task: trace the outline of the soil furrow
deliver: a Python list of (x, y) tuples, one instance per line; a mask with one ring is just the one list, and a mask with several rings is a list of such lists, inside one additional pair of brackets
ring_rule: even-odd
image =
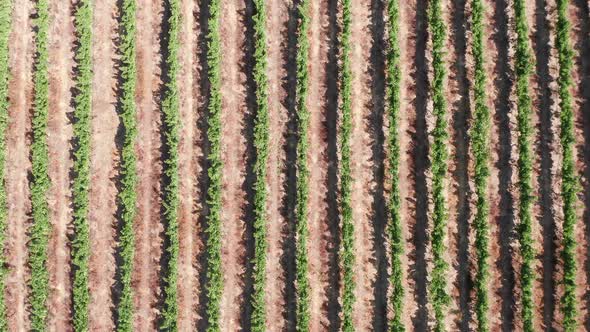
[(50, 88), (48, 132), (48, 145), (51, 164), (49, 168), (49, 175), (53, 184), (48, 196), (51, 220), (53, 227), (49, 245), (50, 254), (47, 262), (51, 287), (48, 299), (49, 313), (48, 329), (59, 331), (71, 331), (70, 321), (71, 317), (71, 289), (69, 259), (69, 249), (67, 231), (71, 216), (70, 183), (70, 178), (68, 173), (72, 166), (70, 155), (70, 142), (72, 135), (72, 128), (69, 119), (72, 115), (71, 98), (70, 92), (73, 86), (71, 75), (73, 68), (73, 50), (74, 29), (70, 14), (73, 10), (68, 2), (58, 1), (51, 1), (50, 6), (49, 55), (49, 84)]
[(490, 71), (494, 88), (490, 98), (493, 102), (491, 110), (493, 119), (491, 131), (492, 149), (492, 164), (490, 180), (491, 204), (490, 203), (491, 239), (492, 265), (496, 271), (492, 273), (492, 299), (490, 303), (490, 313), (498, 312), (497, 318), (490, 321), (490, 328), (505, 331), (513, 330), (515, 322), (516, 301), (514, 294), (516, 290), (516, 274), (515, 267), (518, 261), (515, 257), (516, 225), (515, 206), (516, 200), (514, 192), (516, 171), (514, 165), (515, 160), (514, 113), (515, 109), (513, 97), (513, 73), (511, 67), (511, 35), (509, 23), (512, 19), (510, 14), (511, 10), (509, 2), (504, 0), (494, 0), (491, 4), (493, 8), (490, 13), (490, 23), (487, 27), (490, 38), (488, 42), (490, 53), (490, 59), (496, 59), (490, 66)]
[(162, 18), (162, 1), (140, 0), (136, 17), (137, 21), (137, 41), (136, 45), (137, 57), (137, 75), (136, 98), (138, 129), (136, 152), (138, 157), (137, 162), (137, 172), (139, 179), (137, 190), (137, 196), (138, 208), (135, 228), (136, 242), (134, 269), (132, 280), (135, 293), (135, 329), (142, 331), (150, 330), (155, 328), (157, 311), (155, 307), (160, 292), (159, 281), (162, 224), (160, 222), (160, 186), (161, 164), (159, 158), (159, 151), (161, 143), (158, 131), (160, 127), (159, 104), (160, 75), (158, 66), (160, 62), (159, 42)]
[(540, 276), (540, 283), (537, 287), (538, 291), (537, 313), (539, 322), (546, 329), (556, 329), (555, 321), (561, 316), (556, 306), (558, 288), (555, 280), (559, 271), (557, 254), (559, 250), (556, 242), (561, 226), (562, 216), (558, 196), (553, 194), (560, 191), (561, 183), (559, 176), (555, 176), (560, 168), (559, 148), (555, 146), (559, 137), (559, 114), (556, 110), (557, 104), (557, 97), (555, 90), (556, 65), (553, 50), (554, 38), (549, 31), (554, 28), (551, 21), (554, 15), (549, 15), (555, 10), (553, 1), (535, 0), (535, 20), (533, 42), (533, 48), (536, 59), (536, 94), (534, 98), (537, 111), (536, 117), (538, 134), (535, 142), (538, 153), (536, 162), (537, 166), (539, 199), (537, 209), (539, 217), (538, 221), (541, 234), (539, 240), (540, 248), (539, 253), (542, 269)]
[(205, 329), (206, 321), (207, 295), (205, 290), (207, 267), (205, 241), (205, 232), (206, 216), (208, 212), (206, 201), (208, 182), (207, 156), (209, 149), (209, 143), (207, 137), (207, 113), (209, 90), (206, 36), (208, 26), (209, 12), (207, 6), (208, 1), (203, 1), (194, 7), (194, 20), (195, 42), (194, 47), (195, 61), (191, 67), (193, 71), (193, 105), (196, 127), (194, 133), (194, 141), (196, 145), (194, 150), (195, 156), (195, 171), (193, 175), (196, 181), (194, 206), (196, 216), (193, 237), (193, 247), (195, 278), (193, 285), (194, 303), (194, 311), (197, 330)]
[(9, 87), (9, 123), (7, 133), (6, 189), (7, 187), (8, 219), (6, 252), (9, 271), (6, 280), (6, 305), (10, 331), (26, 331), (29, 327), (28, 314), (26, 310), (27, 287), (26, 282), (28, 273), (27, 268), (27, 231), (30, 208), (28, 177), (30, 170), (29, 150), (30, 112), (32, 97), (32, 65), (33, 43), (30, 16), (32, 5), (31, 1), (22, 1), (18, 6), (14, 6), (12, 22), (13, 29), (10, 38), (10, 65), (11, 69)]
[(281, 213), (281, 202), (284, 196), (282, 191), (284, 155), (282, 147), (285, 143), (284, 136), (287, 111), (282, 102), (285, 98), (286, 92), (281, 86), (283, 78), (286, 74), (281, 49), (284, 45), (283, 35), (288, 16), (288, 3), (279, 1), (270, 1), (266, 2), (267, 10), (267, 27), (268, 63), (267, 63), (269, 95), (270, 129), (268, 166), (267, 170), (268, 198), (267, 208), (268, 214), (267, 229), (268, 249), (266, 279), (266, 308), (267, 312), (266, 323), (268, 331), (284, 331), (285, 323), (280, 309), (284, 306), (284, 299), (282, 295), (284, 286), (284, 273), (281, 267), (281, 258), (283, 254), (282, 245), (282, 230), (285, 224), (286, 220)]
[(450, 308), (448, 325), (451, 329), (464, 331), (468, 330), (472, 320), (471, 301), (472, 282), (470, 273), (471, 269), (470, 230), (472, 194), (469, 183), (469, 168), (470, 164), (468, 131), (471, 114), (470, 82), (468, 77), (467, 62), (467, 9), (468, 2), (464, 0), (447, 1), (446, 7), (447, 25), (450, 33), (447, 41), (449, 52), (448, 64), (449, 72), (449, 87), (447, 94), (449, 121), (450, 143), (449, 174), (452, 179), (447, 190), (448, 204), (450, 213), (448, 230), (449, 234), (449, 253), (451, 268), (449, 272), (450, 287), (453, 300)]
[(511, 206), (510, 196), (502, 192), (509, 184), (510, 175), (507, 179), (500, 177), (511, 171), (499, 168), (500, 162), (505, 163), (510, 158), (509, 145), (510, 139), (509, 135), (500, 136), (500, 130), (508, 130), (507, 113), (509, 107), (507, 99), (510, 91), (510, 82), (506, 71), (507, 61), (504, 49), (498, 47), (499, 43), (506, 42), (506, 29), (496, 29), (496, 24), (501, 24), (507, 19), (500, 3), (485, 0), (484, 5), (485, 11), (483, 20), (484, 32), (484, 57), (487, 82), (491, 87), (487, 95), (487, 104), (491, 113), (490, 134), (490, 173), (488, 185), (488, 196), (490, 209), (489, 220), (489, 234), (490, 238), (489, 247), (490, 256), (489, 276), (490, 284), (488, 289), (489, 301), (488, 321), (491, 330), (506, 330), (503, 322), (508, 324), (503, 307), (510, 301), (505, 301), (499, 289), (511, 281), (509, 271), (503, 270), (498, 258), (503, 259), (510, 258), (505, 256), (509, 243), (502, 243), (501, 230), (508, 230), (512, 227), (510, 223), (501, 224), (497, 221), (511, 221), (511, 216), (507, 215), (507, 207)]
[(372, 305), (374, 298), (372, 287), (376, 272), (371, 244), (373, 239), (373, 223), (380, 222), (379, 220), (373, 220), (373, 211), (371, 190), (375, 185), (370, 170), (374, 167), (371, 148), (373, 144), (370, 134), (371, 126), (370, 106), (371, 100), (369, 62), (371, 46), (371, 36), (369, 28), (371, 14), (370, 9), (370, 1), (352, 2), (351, 13), (351, 47), (350, 58), (352, 77), (351, 97), (352, 101), (351, 161), (351, 176), (353, 180), (351, 197), (352, 215), (354, 230), (355, 264), (354, 268), (355, 286), (355, 296), (356, 300), (353, 309), (353, 318), (354, 326), (361, 330), (369, 330), (372, 323), (373, 310)]
[(119, 127), (119, 120), (115, 106), (117, 98), (115, 91), (117, 83), (117, 76), (116, 64), (117, 58), (115, 46), (117, 23), (115, 18), (116, 8), (116, 0), (94, 2), (92, 60), (93, 60), (92, 107), (91, 163), (90, 168), (91, 180), (89, 192), (89, 217), (91, 249), (89, 279), (89, 285), (91, 297), (89, 307), (92, 313), (89, 317), (89, 329), (93, 331), (108, 331), (114, 328), (112, 313), (112, 307), (111, 288), (114, 283), (115, 267), (114, 249), (116, 245), (115, 240), (116, 207), (117, 148), (116, 144)]
[[(575, 0), (570, 2), (571, 38), (573, 49), (577, 51), (574, 54), (574, 63), (572, 76), (574, 85), (573, 92), (576, 145), (576, 168), (581, 179), (581, 190), (579, 194), (579, 203), (582, 207), (577, 211), (580, 217), (576, 226), (577, 251), (578, 285), (587, 285), (590, 278), (590, 261), (588, 257), (590, 245), (590, 225), (586, 222), (590, 217), (590, 123), (588, 115), (590, 111), (590, 38), (590, 11), (589, 4), (582, 0)], [(578, 295), (579, 321), (579, 328), (583, 327), (590, 331), (590, 295), (587, 287), (579, 286), (577, 290)]]
[(179, 197), (179, 239), (180, 243), (178, 275), (178, 329), (182, 331), (189, 331), (195, 329), (196, 318), (194, 314), (195, 285), (194, 285), (196, 273), (193, 264), (195, 255), (193, 251), (194, 247), (193, 238), (196, 221), (196, 217), (194, 205), (196, 184), (195, 179), (197, 173), (195, 157), (195, 131), (196, 127), (195, 114), (193, 65), (195, 57), (194, 46), (194, 30), (193, 1), (183, 0), (181, 4), (182, 22), (180, 34), (180, 46), (179, 59), (180, 69), (178, 77), (179, 89), (181, 129), (179, 147), (179, 172), (180, 176)]
[[(329, 323), (325, 314), (327, 294), (331, 282), (328, 277), (329, 265), (328, 249), (331, 241), (327, 215), (328, 203), (329, 205), (327, 191), (336, 192), (337, 188), (333, 186), (328, 186), (327, 172), (329, 163), (328, 156), (328, 141), (335, 136), (328, 137), (326, 125), (326, 97), (329, 93), (325, 86), (326, 75), (327, 55), (328, 49), (326, 44), (327, 36), (332, 25), (327, 24), (327, 2), (319, 1), (311, 1), (310, 8), (310, 43), (308, 64), (309, 68), (309, 91), (307, 103), (310, 114), (309, 127), (310, 150), (308, 155), (309, 179), (310, 184), (308, 202), (308, 228), (309, 232), (308, 245), (309, 271), (308, 278), (312, 281), (310, 292), (310, 330), (315, 331), (327, 329)], [(337, 76), (330, 79), (336, 80)]]
[(385, 40), (385, 9), (387, 2), (380, 0), (370, 0), (370, 21), (369, 28), (371, 39), (370, 56), (368, 60), (368, 68), (367, 73), (369, 77), (367, 83), (370, 87), (370, 114), (366, 117), (368, 121), (366, 129), (370, 138), (371, 161), (372, 165), (370, 174), (373, 185), (369, 188), (372, 211), (370, 218), (372, 237), (371, 249), (374, 253), (375, 276), (372, 281), (372, 287), (373, 299), (372, 304), (373, 312), (371, 322), (371, 330), (378, 331), (387, 329), (388, 325), (387, 315), (388, 311), (388, 290), (390, 286), (388, 269), (390, 258), (388, 254), (390, 246), (387, 224), (387, 203), (385, 195), (385, 185), (392, 182), (385, 182), (385, 132), (384, 121), (388, 116), (385, 112), (386, 89), (385, 85), (386, 65)]
[(402, 225), (404, 231), (405, 251), (402, 257), (406, 290), (403, 309), (405, 314), (403, 320), (404, 325), (409, 328), (413, 327), (413, 318), (418, 312), (418, 295), (416, 285), (421, 278), (415, 269), (416, 265), (413, 260), (417, 248), (413, 242), (416, 222), (415, 179), (413, 153), (417, 147), (415, 139), (418, 133), (413, 129), (416, 122), (416, 112), (414, 106), (416, 102), (416, 59), (421, 55), (417, 51), (415, 1), (400, 1), (399, 31), (401, 76), (400, 83), (402, 87), (400, 93), (400, 115), (398, 132), (400, 145), (399, 190), (400, 188)]
[(224, 167), (222, 181), (222, 203), (223, 207), (221, 215), (222, 229), (222, 267), (224, 283), (221, 305), (220, 327), (222, 331), (235, 331), (248, 328), (241, 324), (242, 305), (248, 306), (249, 298), (243, 298), (244, 284), (244, 273), (247, 268), (246, 251), (244, 239), (247, 217), (245, 212), (246, 200), (246, 191), (243, 185), (246, 180), (245, 175), (245, 169), (247, 161), (246, 150), (247, 117), (246, 90), (246, 78), (244, 68), (240, 65), (243, 55), (245, 28), (241, 15), (245, 9), (244, 4), (229, 0), (221, 5), (221, 23), (222, 47), (223, 53), (221, 66), (222, 120), (222, 158)]

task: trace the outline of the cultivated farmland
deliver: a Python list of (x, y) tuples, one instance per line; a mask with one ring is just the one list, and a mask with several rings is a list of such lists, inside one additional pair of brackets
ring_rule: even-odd
[(582, 0), (0, 0), (0, 302), (0, 331), (542, 331), (590, 331), (590, 2)]

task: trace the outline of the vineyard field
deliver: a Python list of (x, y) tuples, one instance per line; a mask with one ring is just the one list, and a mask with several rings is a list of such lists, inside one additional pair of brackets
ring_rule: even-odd
[(579, 0), (0, 0), (0, 331), (198, 331), (311, 332), (334, 331), (590, 331), (590, 1)]

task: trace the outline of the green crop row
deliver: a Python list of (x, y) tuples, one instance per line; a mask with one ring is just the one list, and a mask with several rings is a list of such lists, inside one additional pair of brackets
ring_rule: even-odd
[(29, 265), (31, 276), (29, 281), (30, 293), (30, 309), (31, 329), (37, 331), (45, 330), (48, 311), (46, 305), (49, 289), (49, 277), (46, 264), (48, 255), (47, 251), (48, 241), (51, 231), (51, 226), (47, 196), (51, 183), (48, 173), (49, 157), (47, 141), (48, 111), (49, 86), (48, 79), (48, 34), (49, 16), (47, 0), (38, 0), (36, 4), (36, 13), (35, 26), (36, 60), (34, 66), (34, 86), (31, 153), (32, 172), (32, 181), (30, 187), (31, 196), (32, 224), (30, 231), (29, 254)]
[(307, 223), (308, 207), (309, 181), (308, 157), (309, 139), (308, 133), (310, 113), (306, 103), (309, 86), (308, 58), (309, 54), (309, 39), (308, 35), (310, 24), (310, 0), (301, 0), (298, 5), (299, 27), (298, 26), (296, 61), (297, 70), (296, 77), (296, 108), (298, 141), (296, 152), (297, 156), (296, 167), (297, 171), (296, 190), (296, 250), (295, 254), (296, 264), (296, 332), (309, 331), (310, 309), (308, 263), (307, 243), (309, 232)]
[[(4, 247), (6, 239), (7, 217), (8, 211), (5, 182), (6, 144), (6, 132), (8, 120), (8, 93), (9, 71), (9, 50), (8, 45), (11, 26), (12, 0), (0, 2), (0, 253), (4, 253)], [(7, 271), (5, 264), (6, 259), (3, 254), (0, 254), (0, 331), (4, 331), (8, 330), (6, 311), (6, 304), (4, 300), (5, 278)]]
[(532, 236), (532, 221), (531, 210), (533, 202), (532, 173), (532, 163), (533, 159), (531, 146), (532, 126), (530, 118), (532, 114), (532, 103), (529, 91), (529, 81), (533, 65), (529, 42), (529, 31), (525, 9), (524, 0), (514, 0), (516, 40), (515, 65), (517, 108), (518, 148), (519, 154), (518, 163), (518, 176), (519, 198), (518, 214), (520, 221), (518, 232), (522, 262), (520, 277), (522, 295), (521, 302), (522, 306), (521, 315), (524, 330), (533, 332), (533, 312), (532, 291), (535, 274), (532, 264), (535, 257)]
[(399, 185), (400, 144), (398, 134), (400, 106), (401, 76), (399, 40), (398, 36), (399, 30), (399, 0), (390, 0), (387, 5), (388, 27), (388, 40), (386, 78), (387, 107), (386, 111), (389, 120), (388, 145), (389, 172), (391, 184), (390, 195), (388, 205), (388, 211), (390, 220), (388, 225), (391, 244), (391, 269), (390, 282), (392, 290), (391, 295), (391, 305), (394, 313), (389, 323), (389, 330), (393, 332), (400, 332), (405, 331), (403, 320), (403, 308), (404, 296), (403, 273), (401, 258), (404, 253), (404, 242), (401, 221), (401, 199)]
[(137, 126), (135, 100), (136, 80), (136, 51), (135, 47), (136, 33), (136, 21), (135, 16), (137, 5), (135, 0), (123, 0), (121, 4), (120, 47), (121, 59), (120, 72), (122, 84), (120, 90), (120, 117), (123, 128), (123, 138), (120, 169), (120, 190), (118, 196), (120, 219), (119, 249), (121, 262), (120, 267), (120, 273), (121, 293), (117, 307), (117, 331), (133, 331), (133, 291), (131, 285), (131, 279), (135, 247), (135, 239), (133, 229), (133, 224), (136, 214), (136, 196), (137, 176), (135, 147), (137, 132)]
[(435, 126), (432, 133), (433, 137), (433, 142), (431, 150), (432, 186), (432, 195), (434, 203), (432, 221), (433, 225), (431, 236), (433, 260), (433, 265), (429, 290), (435, 316), (435, 331), (445, 331), (444, 321), (446, 316), (446, 308), (451, 299), (447, 290), (447, 277), (448, 264), (445, 260), (446, 251), (445, 240), (448, 220), (445, 196), (445, 178), (447, 174), (447, 161), (449, 153), (447, 149), (448, 135), (447, 107), (444, 93), (446, 76), (446, 71), (444, 58), (446, 38), (446, 29), (441, 8), (441, 0), (431, 0), (428, 12), (428, 19), (432, 42), (432, 54), (433, 80), (431, 85), (433, 102), (433, 113), (435, 117)]
[(178, 219), (179, 191), (179, 178), (178, 169), (179, 165), (178, 152), (180, 124), (178, 86), (177, 78), (179, 69), (178, 59), (180, 16), (180, 5), (178, 0), (167, 0), (169, 8), (168, 29), (166, 38), (167, 44), (166, 69), (167, 76), (162, 104), (164, 139), (164, 145), (167, 152), (163, 172), (166, 181), (163, 187), (163, 216), (167, 241), (167, 266), (164, 279), (164, 306), (161, 319), (161, 329), (167, 331), (177, 331), (178, 304), (177, 295), (178, 260), (180, 246), (179, 242)]
[(212, 332), (220, 331), (219, 321), (220, 317), (220, 303), (223, 287), (223, 282), (221, 266), (221, 219), (220, 215), (222, 207), (221, 203), (222, 179), (221, 136), (221, 56), (220, 13), (221, 5), (219, 0), (211, 0), (209, 6), (209, 30), (207, 34), (208, 48), (207, 53), (208, 67), (209, 65), (208, 75), (210, 86), (208, 112), (208, 124), (207, 135), (210, 146), (208, 157), (209, 166), (208, 171), (209, 185), (207, 203), (209, 207), (206, 230), (207, 236), (207, 254), (208, 258), (207, 271), (207, 280), (206, 290), (208, 298), (207, 312), (208, 326), (207, 331)]
[(342, 297), (343, 331), (354, 331), (352, 316), (354, 302), (355, 300), (354, 291), (355, 287), (354, 278), (354, 264), (355, 260), (354, 251), (354, 227), (352, 216), (351, 194), (352, 190), (351, 163), (351, 146), (350, 146), (352, 126), (352, 98), (351, 94), (352, 76), (350, 58), (351, 10), (351, 0), (342, 0), (342, 12), (343, 26), (341, 32), (340, 40), (342, 49), (341, 64), (341, 80), (340, 84), (341, 92), (341, 104), (340, 147), (341, 152), (340, 185), (340, 198), (342, 225), (342, 245), (341, 255), (343, 274), (343, 292)]
[(262, 332), (266, 330), (265, 322), (266, 318), (265, 304), (266, 266), (267, 253), (266, 210), (267, 195), (266, 182), (269, 138), (269, 122), (267, 68), (267, 42), (265, 33), (266, 27), (266, 15), (265, 0), (254, 0), (254, 40), (255, 46), (253, 75), (256, 86), (256, 102), (257, 108), (254, 132), (254, 145), (256, 152), (256, 160), (254, 166), (255, 179), (254, 190), (254, 233), (253, 288), (252, 305), (253, 309), (251, 323), (252, 331)]
[(74, 237), (72, 243), (73, 284), (72, 288), (73, 300), (73, 325), (75, 331), (88, 331), (88, 308), (90, 297), (88, 282), (90, 249), (90, 240), (88, 219), (89, 203), (90, 168), (91, 130), (90, 120), (91, 116), (92, 60), (91, 48), (92, 44), (92, 8), (89, 0), (81, 0), (77, 6), (75, 16), (75, 25), (79, 44), (74, 57), (77, 63), (76, 88), (73, 131), (75, 142), (73, 169), (75, 175), (72, 188)]
[(487, 196), (487, 186), (490, 173), (489, 166), (490, 151), (489, 147), (490, 113), (487, 105), (485, 64), (484, 53), (484, 28), (483, 24), (484, 8), (481, 0), (473, 0), (471, 13), (473, 38), (471, 51), (474, 59), (474, 78), (473, 89), (475, 105), (473, 127), (471, 131), (471, 146), (474, 158), (474, 177), (476, 197), (476, 212), (473, 223), (475, 231), (476, 268), (475, 283), (475, 309), (479, 331), (489, 331), (487, 316), (489, 301), (487, 288), (489, 279), (489, 226), (488, 222), (489, 214), (489, 207)]
[(562, 253), (563, 265), (563, 276), (564, 292), (561, 298), (561, 310), (564, 316), (563, 321), (563, 327), (565, 331), (575, 331), (577, 326), (576, 320), (577, 314), (576, 287), (576, 250), (575, 227), (577, 220), (576, 211), (578, 183), (575, 169), (574, 150), (575, 138), (571, 88), (572, 84), (572, 78), (571, 74), (573, 63), (573, 52), (569, 37), (570, 25), (567, 15), (569, 0), (557, 0), (556, 46), (558, 55), (559, 67), (558, 86), (561, 129), (560, 138), (563, 159), (561, 175), (562, 177), (561, 194), (563, 202), (563, 212), (564, 216), (563, 227), (563, 249)]

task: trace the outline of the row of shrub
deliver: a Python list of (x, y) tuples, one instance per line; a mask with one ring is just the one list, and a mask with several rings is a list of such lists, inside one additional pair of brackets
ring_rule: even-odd
[(212, 332), (220, 331), (219, 321), (220, 317), (220, 303), (223, 287), (223, 279), (221, 267), (221, 210), (222, 172), (223, 166), (221, 152), (221, 57), (220, 15), (221, 5), (220, 0), (211, 0), (209, 4), (209, 30), (207, 34), (208, 47), (207, 51), (208, 69), (208, 76), (210, 89), (209, 93), (207, 137), (209, 141), (208, 162), (208, 177), (209, 181), (207, 195), (207, 204), (209, 208), (206, 228), (207, 238), (206, 243), (208, 260), (207, 265), (207, 283), (205, 288), (208, 299), (207, 310), (207, 316), (208, 324), (207, 331)]
[(342, 227), (342, 245), (341, 255), (343, 274), (342, 312), (343, 318), (343, 331), (353, 331), (353, 307), (355, 299), (354, 291), (355, 287), (354, 276), (354, 264), (355, 260), (354, 249), (354, 226), (353, 222), (351, 198), (352, 188), (351, 165), (351, 146), (350, 146), (352, 126), (352, 97), (351, 93), (352, 79), (352, 75), (350, 58), (351, 50), (350, 44), (351, 28), (351, 0), (342, 0), (342, 26), (340, 40), (342, 53), (341, 56), (341, 70), (340, 85), (341, 107), (340, 144), (341, 159), (340, 164), (340, 208)]
[(80, 0), (77, 5), (74, 22), (78, 41), (78, 46), (75, 53), (75, 58), (77, 65), (77, 73), (75, 79), (75, 89), (76, 87), (73, 130), (74, 144), (73, 167), (74, 177), (72, 186), (73, 222), (74, 229), (71, 252), (73, 279), (72, 291), (73, 303), (73, 326), (75, 331), (88, 331), (88, 308), (90, 297), (88, 284), (90, 247), (90, 239), (88, 219), (89, 205), (91, 130), (90, 122), (92, 102), (91, 98), (92, 84), (92, 8), (89, 0)]
[(393, 313), (389, 322), (390, 331), (395, 332), (405, 331), (403, 320), (404, 284), (403, 277), (403, 270), (401, 258), (404, 253), (404, 242), (401, 215), (401, 203), (399, 171), (400, 147), (398, 130), (399, 124), (401, 81), (400, 51), (399, 30), (399, 21), (400, 17), (398, 0), (390, 0), (387, 4), (388, 40), (386, 74), (386, 112), (389, 122), (388, 138), (387, 142), (388, 150), (387, 156), (389, 166), (388, 170), (391, 183), (390, 195), (388, 203), (389, 223), (388, 227), (391, 246), (391, 273), (389, 279), (391, 287), (391, 305)]
[(490, 151), (489, 145), (490, 119), (490, 111), (487, 105), (484, 47), (484, 8), (481, 0), (473, 0), (471, 9), (472, 39), (471, 52), (473, 56), (474, 68), (473, 88), (474, 102), (473, 126), (471, 130), (471, 147), (474, 159), (474, 177), (476, 200), (476, 211), (473, 222), (475, 233), (475, 240), (476, 272), (474, 280), (475, 296), (475, 311), (479, 331), (489, 331), (487, 315), (489, 304), (488, 292), (489, 272), (489, 225), (488, 221), (489, 215), (489, 207), (487, 193), (487, 186), (490, 173), (489, 167)]
[(524, 331), (533, 331), (533, 310), (532, 291), (535, 275), (532, 264), (535, 257), (532, 236), (532, 221), (531, 210), (534, 198), (532, 184), (532, 166), (533, 160), (531, 142), (533, 128), (531, 123), (532, 103), (529, 90), (530, 78), (533, 65), (529, 42), (529, 31), (524, 0), (514, 0), (516, 39), (515, 64), (517, 106), (518, 156), (518, 182), (519, 194), (518, 215), (520, 222), (518, 229), (518, 233), (522, 262), (520, 274), (521, 293), (521, 302), (522, 306), (521, 315)]
[(447, 162), (449, 153), (447, 145), (449, 136), (448, 131), (447, 108), (445, 97), (445, 84), (447, 72), (444, 59), (446, 46), (446, 28), (441, 7), (441, 0), (431, 0), (428, 12), (428, 21), (432, 44), (432, 56), (433, 78), (431, 85), (433, 104), (433, 114), (435, 118), (435, 125), (432, 132), (433, 140), (430, 153), (432, 176), (432, 197), (434, 204), (432, 214), (432, 225), (431, 238), (433, 261), (429, 289), (435, 317), (435, 331), (441, 331), (445, 329), (444, 322), (446, 315), (446, 308), (450, 300), (447, 288), (447, 277), (448, 263), (445, 259), (447, 249), (445, 243), (448, 217), (445, 194), (445, 180), (448, 168)]
[(254, 26), (254, 62), (253, 74), (256, 87), (256, 115), (254, 129), (254, 144), (256, 155), (254, 166), (255, 181), (254, 186), (254, 221), (253, 225), (254, 239), (253, 278), (252, 312), (251, 327), (252, 331), (262, 332), (266, 330), (265, 292), (266, 278), (267, 240), (267, 214), (266, 210), (267, 196), (266, 181), (269, 139), (269, 118), (268, 95), (267, 64), (266, 14), (265, 0), (254, 0), (254, 12), (253, 16)]
[(308, 211), (309, 179), (308, 157), (309, 141), (308, 133), (310, 113), (306, 103), (309, 86), (309, 75), (308, 64), (309, 52), (310, 0), (301, 0), (297, 6), (299, 23), (297, 38), (296, 65), (297, 69), (296, 76), (296, 88), (295, 99), (297, 123), (296, 173), (297, 171), (296, 184), (296, 248), (295, 252), (296, 266), (296, 331), (301, 332), (309, 330), (310, 310), (310, 285), (308, 273), (308, 261), (307, 244), (309, 233), (307, 221)]
[(179, 0), (166, 0), (169, 12), (167, 31), (165, 31), (166, 48), (166, 75), (162, 108), (165, 156), (163, 175), (165, 179), (163, 187), (163, 222), (165, 226), (166, 246), (166, 265), (164, 281), (164, 306), (161, 316), (160, 329), (167, 331), (177, 331), (178, 306), (177, 295), (178, 259), (180, 247), (179, 240), (178, 208), (179, 202), (179, 167), (178, 152), (180, 124), (178, 86), (177, 78), (179, 69), (178, 52), (179, 46), (180, 18), (180, 5)]
[(51, 183), (48, 173), (49, 157), (47, 139), (49, 89), (48, 76), (48, 36), (49, 14), (47, 0), (40, 0), (36, 1), (35, 33), (34, 38), (36, 46), (36, 52), (33, 76), (34, 91), (33, 102), (32, 129), (31, 158), (32, 168), (31, 172), (32, 180), (30, 185), (32, 220), (32, 225), (29, 230), (30, 236), (29, 247), (29, 266), (31, 273), (29, 281), (30, 294), (29, 298), (30, 304), (30, 311), (31, 329), (37, 331), (45, 330), (48, 311), (46, 305), (49, 289), (49, 276), (46, 263), (48, 255), (47, 249), (48, 241), (51, 231), (50, 213), (48, 205), (47, 196)]
[(568, 0), (557, 0), (556, 44), (559, 66), (559, 75), (557, 79), (558, 87), (561, 126), (560, 139), (562, 150), (562, 166), (561, 175), (562, 179), (561, 190), (561, 195), (563, 202), (563, 252), (562, 250), (564, 292), (561, 298), (561, 310), (563, 314), (563, 327), (565, 331), (575, 331), (577, 327), (576, 319), (578, 311), (576, 297), (576, 249), (575, 226), (577, 222), (576, 208), (577, 200), (578, 182), (575, 167), (574, 153), (575, 137), (573, 105), (571, 92), (572, 80), (573, 52), (569, 36), (571, 24), (568, 19)]
[(135, 16), (137, 5), (135, 0), (122, 0), (120, 10), (120, 43), (119, 47), (120, 53), (120, 81), (121, 79), (119, 106), (119, 114), (123, 130), (123, 140), (121, 149), (120, 174), (120, 189), (118, 195), (120, 225), (119, 238), (119, 252), (120, 264), (119, 269), (120, 293), (116, 307), (117, 313), (117, 331), (133, 331), (133, 292), (131, 282), (135, 245), (135, 241), (133, 224), (136, 214), (136, 190), (138, 178), (137, 173), (137, 160), (135, 149), (137, 129), (135, 98), (136, 84), (136, 21)]
[[(8, 122), (8, 107), (9, 63), (9, 37), (11, 30), (12, 1), (8, 0), (0, 2), (0, 253), (4, 252), (4, 248), (7, 235), (6, 233), (8, 212), (6, 187), (5, 183), (6, 145), (6, 133)], [(8, 330), (6, 311), (6, 305), (4, 297), (6, 269), (6, 257), (2, 254), (0, 254), (0, 332)]]

